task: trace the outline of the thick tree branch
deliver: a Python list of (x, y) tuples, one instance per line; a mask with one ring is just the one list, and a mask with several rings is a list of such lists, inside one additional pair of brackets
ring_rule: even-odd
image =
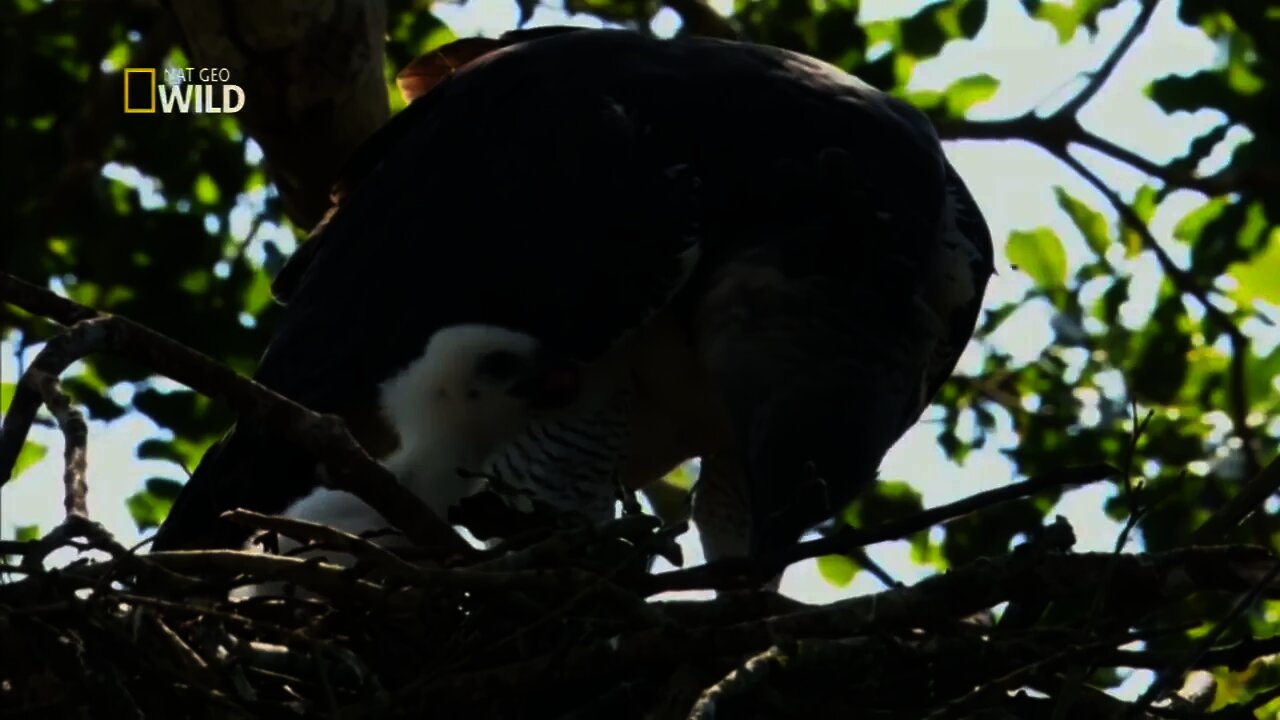
[[(833, 638), (946, 626), (982, 610), (1029, 593), (1055, 599), (1090, 597), (1109, 574), (1116, 573), (1108, 595), (1114, 603), (1155, 607), (1163, 601), (1205, 591), (1244, 591), (1258, 585), (1275, 562), (1273, 555), (1263, 548), (1192, 548), (1140, 556), (1116, 556), (1110, 553), (1056, 554), (1025, 563), (1014, 557), (989, 558), (912, 585), (786, 614), (732, 624), (693, 628), (662, 627), (618, 636), (601, 643), (569, 648), (564, 652), (476, 672), (455, 674), (405, 691), (405, 701), (412, 697), (452, 698), (469, 697), (499, 683), (510, 691), (522, 692), (544, 683), (552, 672), (559, 682), (582, 682), (609, 675), (662, 666), (675, 661), (758, 653), (776, 644), (780, 638)], [(1280, 597), (1280, 587), (1268, 582), (1269, 593)]]
[(83, 414), (73, 406), (70, 398), (61, 388), (57, 377), (40, 372), (29, 371), (22, 378), (21, 383), (30, 383), (54, 416), (64, 437), (64, 506), (67, 516), (76, 515), (88, 518), (86, 473), (87, 469), (87, 440), (88, 430)]
[(311, 228), (330, 206), (329, 190), (350, 154), (390, 117), (384, 70), (384, 56), (387, 15), (384, 0), (274, 0), (265, 3), (254, 0), (182, 0), (169, 5), (178, 22), (195, 65), (229, 69), (232, 81), (244, 87), (245, 108), (236, 116), (248, 135), (259, 143), (290, 219), (301, 228)]
[(793, 661), (795, 653), (795, 643), (788, 642), (781, 645), (777, 645), (751, 657), (744, 663), (720, 681), (705, 690), (694, 705), (689, 715), (689, 720), (713, 720), (719, 716), (719, 709), (721, 705), (753, 690), (771, 681), (777, 673), (784, 671)]

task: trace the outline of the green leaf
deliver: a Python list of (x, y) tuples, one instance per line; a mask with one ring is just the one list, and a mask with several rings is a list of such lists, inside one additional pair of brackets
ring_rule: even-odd
[(1149, 185), (1144, 185), (1137, 190), (1132, 205), (1135, 212), (1142, 221), (1149, 224), (1157, 208), (1158, 200), (1158, 193), (1156, 189)]
[(90, 418), (100, 420), (110, 421), (118, 418), (127, 413), (125, 409), (110, 399), (106, 392), (106, 388), (99, 378), (89, 372), (79, 376), (64, 378), (62, 382), (64, 390), (68, 392), (76, 403), (86, 409)]
[(13, 469), (12, 477), (16, 478), (29, 468), (42, 460), (47, 454), (48, 448), (41, 444), (27, 439), (20, 451)]
[(194, 187), (195, 198), (201, 203), (207, 205), (216, 205), (220, 197), (220, 192), (216, 183), (208, 173), (202, 173), (197, 176)]
[[(953, 7), (958, 6), (957, 12), (958, 30), (963, 37), (972, 38), (977, 35), (985, 23), (988, 15), (988, 0), (968, 0), (968, 2), (952, 3)], [(940, 16), (946, 25), (947, 8), (939, 12)]]
[(1079, 28), (1083, 27), (1092, 32), (1097, 32), (1097, 16), (1103, 9), (1118, 4), (1119, 0), (1022, 0), (1023, 5), (1034, 18), (1051, 24), (1055, 28), (1060, 43), (1065, 43), (1071, 40)]
[(1035, 13), (1036, 18), (1046, 22), (1053, 26), (1057, 33), (1059, 43), (1065, 44), (1073, 37), (1077, 28), (1076, 18), (1070, 9), (1052, 2), (1040, 4)]
[(842, 510), (839, 516), (844, 523), (856, 528), (897, 519), (915, 514), (923, 510), (923, 500), (919, 491), (906, 482), (899, 480), (881, 480)]
[(1035, 283), (1042, 288), (1055, 288), (1064, 286), (1067, 274), (1067, 266), (1065, 250), (1059, 238), (1050, 228), (1042, 226), (1029, 231), (1011, 231), (1006, 247), (1006, 256), (1013, 266), (1030, 276)]
[(850, 584), (860, 569), (858, 565), (846, 556), (840, 555), (826, 555), (817, 558), (817, 567), (823, 578), (833, 585), (844, 588)]
[(1175, 226), (1173, 230), (1173, 235), (1176, 239), (1189, 243), (1194, 243), (1208, 224), (1219, 217), (1231, 202), (1225, 196), (1212, 199), (1185, 215)]
[(24, 525), (15, 527), (14, 533), (14, 540), (21, 542), (29, 542), (37, 540), (41, 537), (40, 528), (36, 523), (29, 525)]
[(16, 390), (16, 383), (0, 383), (0, 417), (6, 414), (10, 403)]
[(1109, 224), (1103, 215), (1082, 201), (1072, 196), (1062, 187), (1055, 187), (1054, 189), (1058, 204), (1065, 211), (1082, 234), (1088, 245), (1100, 259), (1104, 259), (1111, 242), (1109, 231)]
[(1274, 229), (1271, 233), (1270, 240), (1263, 251), (1246, 262), (1232, 263), (1227, 272), (1236, 281), (1236, 287), (1231, 296), (1245, 307), (1250, 307), (1258, 299), (1280, 307), (1280, 229)]
[(126, 499), (126, 506), (137, 527), (140, 531), (158, 527), (169, 513), (173, 503), (173, 499), (159, 496), (147, 491), (143, 491), (135, 494)]
[(1135, 365), (1130, 373), (1130, 390), (1139, 401), (1155, 405), (1165, 405), (1173, 402), (1188, 376), (1188, 356), (1192, 348), (1191, 337), (1181, 328), (1185, 315), (1185, 309), (1179, 297), (1175, 295), (1164, 299), (1156, 308), (1152, 315), (1151, 320), (1139, 339), (1139, 353)]
[(1267, 355), (1262, 357), (1250, 355), (1246, 367), (1247, 396), (1252, 399), (1259, 408), (1264, 407), (1275, 398), (1280, 391), (1280, 344)]
[(168, 478), (158, 477), (153, 477), (146, 480), (144, 485), (147, 492), (156, 497), (171, 501), (175, 500), (183, 487), (183, 483)]
[(664, 476), (663, 481), (668, 484), (685, 490), (689, 490), (693, 487), (696, 477), (691, 463), (685, 462)]
[(275, 301), (271, 293), (271, 275), (265, 272), (255, 273), (245, 294), (243, 306), (246, 312), (256, 317)]
[(900, 25), (901, 51), (916, 57), (929, 57), (936, 56), (948, 39), (946, 33), (937, 21), (938, 6), (924, 8), (912, 16), (902, 21)]
[(944, 92), (949, 113), (960, 118), (972, 107), (987, 101), (996, 94), (999, 84), (998, 79), (986, 74), (978, 74), (959, 79), (950, 85)]
[(168, 460), (180, 465), (187, 461), (185, 457), (175, 446), (174, 442), (152, 438), (143, 441), (136, 446), (135, 454), (140, 459)]

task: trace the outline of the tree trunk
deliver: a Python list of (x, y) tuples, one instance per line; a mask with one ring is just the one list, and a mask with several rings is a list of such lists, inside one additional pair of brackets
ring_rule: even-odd
[(314, 225), (329, 206), (329, 188), (348, 157), (361, 142), (388, 119), (389, 107), (384, 73), (386, 10), (383, 0), (187, 0), (171, 4), (195, 68), (227, 68), (231, 82), (244, 88), (245, 105), (237, 116), (247, 134), (260, 144), (290, 220), (304, 229)]

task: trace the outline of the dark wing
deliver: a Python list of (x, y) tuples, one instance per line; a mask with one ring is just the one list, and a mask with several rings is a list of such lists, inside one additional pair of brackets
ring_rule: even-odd
[(994, 271), (994, 251), (989, 229), (979, 207), (955, 169), (948, 163), (946, 169), (947, 210), (944, 214), (942, 242), (934, 268), (933, 289), (927, 296), (941, 323), (942, 333), (926, 371), (926, 378), (919, 411), (911, 422), (918, 418), (952, 372), (975, 330), (987, 284)]
[(331, 194), (333, 205), (309, 235), (308, 240), (295, 251), (273, 280), (272, 293), (279, 302), (286, 303), (322, 245), (329, 222), (337, 212), (346, 198), (379, 166), (412, 129), (431, 113), (435, 103), (431, 101), (417, 102), (474, 61), (496, 50), (518, 43), (559, 34), (584, 30), (576, 27), (548, 27), (530, 30), (509, 32), (496, 39), (476, 37), (461, 39), (418, 57), (396, 75), (397, 85), (408, 106), (367, 139), (353, 154), (340, 172)]

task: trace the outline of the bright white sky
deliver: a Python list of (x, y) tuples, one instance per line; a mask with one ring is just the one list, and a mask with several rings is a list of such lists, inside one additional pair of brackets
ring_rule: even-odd
[[(1051, 109), (1078, 85), (1081, 73), (1095, 67), (1135, 18), (1138, 4), (1132, 1), (1102, 15), (1096, 39), (1079, 33), (1067, 46), (1059, 45), (1051, 26), (1028, 19), (1017, 2), (990, 2), (990, 17), (977, 39), (950, 43), (939, 57), (918, 67), (912, 89), (942, 89), (959, 77), (984, 72), (997, 77), (1002, 85), (993, 99), (971, 111), (972, 119), (993, 119), (1020, 114), (1029, 108)], [(1054, 200), (1053, 186), (1060, 185), (1115, 219), (1102, 197), (1047, 155), (1023, 143), (950, 143), (946, 150), (981, 204), (997, 243), (997, 274), (987, 294), (992, 305), (1021, 297), (1031, 283), (1004, 260), (1003, 244), (1010, 230), (1049, 225), (1063, 237), (1072, 266), (1088, 256), (1084, 242)], [(1173, 2), (1163, 2), (1151, 24), (1082, 118), (1088, 129), (1160, 162), (1178, 155), (1191, 137), (1222, 121), (1216, 111), (1166, 116), (1144, 95), (1143, 88), (1156, 76), (1191, 72), (1215, 61), (1219, 51), (1202, 33), (1178, 23)], [(1000, 427), (988, 446), (959, 467), (948, 461), (935, 443), (936, 428), (925, 421), (916, 427), (888, 454), (882, 477), (908, 480), (922, 491), (929, 507), (1020, 479), (998, 450), (1015, 443), (1007, 416), (1000, 416)], [(183, 477), (170, 463), (138, 460), (133, 451), (139, 441), (160, 432), (146, 417), (129, 416), (110, 425), (92, 422), (89, 441), (90, 512), (128, 544), (140, 538), (122, 502), (150, 476)], [(31, 438), (51, 447), (50, 456), (3, 489), (2, 534), (11, 538), (15, 526), (35, 524), (46, 530), (61, 520), (61, 440), (54, 431), (37, 427)], [(1119, 530), (1100, 510), (1112, 489), (1104, 485), (1069, 492), (1056, 510), (1075, 526), (1082, 549), (1110, 549)], [(1003, 325), (993, 339), (994, 344), (1023, 362), (1037, 357), (1051, 338), (1049, 308), (1030, 303)], [(516, 16), (513, 0), (471, 0), (464, 6), (439, 4), (435, 10), (461, 36), (477, 33), (493, 35), (514, 27)], [(876, 580), (861, 572), (849, 587), (835, 588), (822, 579), (812, 562), (793, 566), (784, 578), (784, 593), (815, 603), (881, 589)], [(1124, 309), (1125, 324), (1137, 325), (1149, 317), (1159, 273), (1150, 257), (1145, 254), (1130, 262), (1117, 255), (1117, 264), (1134, 275), (1133, 298)], [(1202, 200), (1195, 193), (1177, 192), (1158, 210), (1151, 229), (1177, 261), (1187, 263), (1187, 248), (1171, 239), (1173, 223)], [(899, 579), (910, 583), (929, 572), (911, 564), (906, 543), (889, 543), (872, 548), (871, 555)], [(1084, 155), (1085, 162), (1128, 198), (1141, 183), (1143, 176), (1093, 155)], [(864, 0), (862, 16), (870, 21), (905, 14), (925, 3)], [(260, 196), (248, 198), (231, 218), (231, 232), (244, 238)], [(563, 24), (564, 14), (544, 6), (535, 14), (533, 25)], [(261, 228), (257, 241), (270, 237), (288, 249), (293, 241), (282, 228)], [(2, 378), (15, 380), (15, 358), (9, 345), (4, 346)], [(663, 35), (676, 29), (675, 15), (665, 10), (654, 25)], [(687, 564), (702, 561), (692, 532), (684, 540)], [(139, 185), (137, 173), (115, 165), (106, 175)], [(961, 367), (973, 371), (982, 353), (972, 346)], [(1278, 339), (1274, 330), (1259, 339), (1264, 348)], [(125, 401), (133, 391), (121, 387), (112, 394)], [(1231, 134), (1236, 142), (1247, 136), (1240, 130)], [(712, 3), (727, 12), (727, 0)], [(1208, 162), (1222, 162), (1221, 151)]]

